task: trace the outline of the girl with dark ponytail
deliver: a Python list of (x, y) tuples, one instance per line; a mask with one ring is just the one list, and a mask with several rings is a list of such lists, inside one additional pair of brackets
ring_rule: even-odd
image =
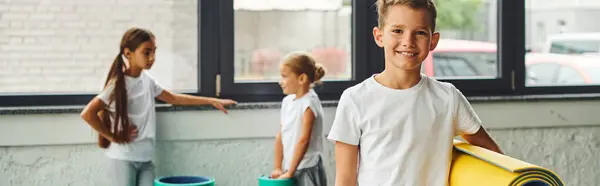
[(154, 154), (156, 126), (155, 109), (155, 98), (173, 105), (211, 105), (227, 114), (225, 106), (237, 103), (233, 100), (229, 100), (179, 94), (166, 90), (148, 74), (144, 71), (151, 68), (155, 61), (156, 42), (155, 37), (149, 30), (138, 28), (130, 28), (122, 37), (119, 51), (112, 64), (104, 85), (104, 90), (87, 105), (80, 115), (92, 128), (98, 132), (98, 145), (105, 150), (105, 154), (113, 163), (116, 186), (153, 186), (154, 174), (154, 166), (152, 162)]

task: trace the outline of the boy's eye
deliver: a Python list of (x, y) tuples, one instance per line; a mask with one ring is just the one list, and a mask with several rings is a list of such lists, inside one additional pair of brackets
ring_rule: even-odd
[(398, 29), (394, 29), (393, 31), (392, 29), (392, 32), (397, 33), (402, 33), (402, 30)]
[(417, 34), (420, 35), (427, 35), (427, 32), (423, 31), (418, 31)]

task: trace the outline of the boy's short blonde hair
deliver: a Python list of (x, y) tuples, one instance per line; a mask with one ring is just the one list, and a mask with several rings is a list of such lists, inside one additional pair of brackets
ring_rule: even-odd
[(377, 0), (376, 4), (377, 8), (378, 16), (378, 24), (379, 28), (384, 28), (388, 8), (397, 5), (407, 5), (414, 9), (423, 9), (429, 12), (431, 24), (431, 31), (435, 31), (437, 12), (436, 7), (433, 0)]

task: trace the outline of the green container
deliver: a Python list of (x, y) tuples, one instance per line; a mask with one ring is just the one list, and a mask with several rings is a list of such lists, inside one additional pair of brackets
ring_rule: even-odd
[(258, 186), (295, 186), (293, 179), (272, 179), (267, 176), (262, 176), (258, 178)]
[(159, 178), (154, 181), (154, 186), (214, 186), (215, 184), (215, 179), (211, 177), (195, 176), (173, 176), (169, 177), (163, 177)]

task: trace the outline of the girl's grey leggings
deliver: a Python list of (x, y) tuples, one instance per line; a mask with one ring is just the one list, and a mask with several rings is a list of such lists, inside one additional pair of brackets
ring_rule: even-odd
[(155, 168), (152, 162), (139, 162), (120, 160), (112, 159), (113, 168), (115, 177), (115, 186), (153, 186), (153, 182), (155, 178), (155, 174), (154, 170)]

